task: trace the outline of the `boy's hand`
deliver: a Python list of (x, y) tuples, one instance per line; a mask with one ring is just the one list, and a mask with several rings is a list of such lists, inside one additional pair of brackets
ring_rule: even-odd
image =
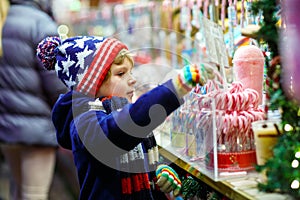
[(173, 78), (173, 83), (177, 92), (180, 97), (182, 97), (190, 91), (192, 90), (192, 88), (199, 84), (202, 86), (206, 83), (208, 79), (212, 79), (214, 77), (213, 74), (213, 70), (209, 68), (207, 68), (203, 65), (200, 66), (202, 67), (199, 67), (193, 64), (194, 65), (187, 65), (180, 69), (178, 74), (177, 77)]
[(181, 188), (181, 182), (179, 178), (177, 173), (170, 167), (167, 165), (159, 165), (156, 170), (157, 181), (156, 183), (160, 188), (161, 191), (167, 193), (171, 193), (169, 192), (173, 191), (174, 196), (178, 196), (180, 194)]

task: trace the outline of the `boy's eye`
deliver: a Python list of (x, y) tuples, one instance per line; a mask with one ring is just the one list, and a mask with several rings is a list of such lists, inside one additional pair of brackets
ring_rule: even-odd
[(122, 72), (118, 72), (117, 74), (118, 76), (122, 76), (126, 73)]

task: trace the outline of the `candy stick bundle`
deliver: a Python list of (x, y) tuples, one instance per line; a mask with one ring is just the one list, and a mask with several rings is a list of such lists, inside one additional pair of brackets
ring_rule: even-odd
[[(198, 128), (207, 132), (211, 132), (213, 129), (213, 120), (215, 120), (216, 132), (211, 134), (217, 134), (217, 144), (213, 144), (212, 137), (206, 136), (205, 143), (206, 141), (206, 152), (208, 153), (207, 166), (212, 169), (215, 166), (213, 161), (216, 157), (213, 152), (213, 148), (217, 147), (217, 151), (218, 167), (220, 171), (230, 171), (253, 170), (256, 162), (255, 153), (254, 137), (251, 125), (252, 122), (264, 119), (264, 109), (260, 107), (259, 100), (260, 100), (258, 92), (256, 90), (249, 88), (245, 88), (241, 82), (234, 82), (227, 87), (224, 87), (224, 82), (221, 76), (217, 76), (219, 80), (209, 80), (205, 86), (206, 94), (204, 95), (199, 95), (198, 103), (202, 113), (206, 109), (211, 109), (211, 105), (204, 102), (207, 99), (214, 99), (215, 105), (215, 116), (212, 111), (197, 124)], [(194, 91), (200, 91), (199, 89)]]
[[(259, 97), (258, 92), (254, 90), (249, 88), (244, 89), (241, 82), (233, 82), (228, 90), (218, 88), (220, 84), (212, 83), (208, 83), (208, 86), (213, 86), (213, 90), (208, 88), (207, 94), (202, 98), (214, 98), (216, 107), (216, 112), (218, 113), (216, 121), (218, 133), (218, 143), (220, 151), (229, 152), (241, 151), (246, 150), (250, 150), (254, 148), (253, 139), (253, 134), (251, 128), (251, 122), (263, 119), (264, 115), (264, 110), (259, 107)], [(204, 127), (212, 123), (208, 123), (204, 120), (200, 126)]]

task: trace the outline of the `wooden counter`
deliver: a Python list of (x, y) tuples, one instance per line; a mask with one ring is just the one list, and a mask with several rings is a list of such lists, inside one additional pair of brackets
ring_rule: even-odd
[(257, 184), (260, 180), (260, 174), (254, 171), (250, 172), (244, 172), (225, 174), (227, 175), (218, 174), (216, 177), (213, 172), (208, 170), (204, 166), (204, 161), (198, 161), (192, 162), (189, 157), (185, 156), (182, 150), (178, 148), (174, 148), (170, 145), (170, 141), (167, 134), (154, 133), (160, 148), (159, 151), (161, 156), (174, 163), (178, 166), (194, 176), (215, 190), (221, 193), (231, 199), (236, 200), (292, 200), (293, 198), (289, 196), (276, 193), (268, 193), (262, 192), (257, 189)]

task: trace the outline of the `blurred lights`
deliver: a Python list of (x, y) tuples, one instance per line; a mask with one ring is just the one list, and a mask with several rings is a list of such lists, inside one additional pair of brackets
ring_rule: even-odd
[(293, 81), (293, 76), (291, 76), (290, 79), (290, 91), (293, 96), (294, 94)]
[(299, 151), (295, 153), (295, 157), (298, 158), (300, 158), (300, 151)]
[(60, 25), (57, 29), (57, 31), (61, 39), (62, 40), (66, 39), (68, 36), (69, 29), (67, 25), (61, 24), (63, 25)]
[(80, 11), (81, 7), (81, 1), (77, 0), (74, 1), (73, 0), (69, 6), (69, 8), (72, 12), (73, 11), (77, 12)]
[(284, 129), (284, 130), (288, 132), (293, 130), (293, 128), (290, 124), (285, 124)]
[(293, 168), (297, 168), (299, 165), (299, 161), (297, 160), (293, 160), (291, 165)]
[(291, 188), (294, 189), (299, 189), (300, 184), (298, 180), (294, 180), (291, 184)]
[(224, 150), (226, 150), (226, 146), (223, 144), (222, 146), (221, 144), (221, 149)]

